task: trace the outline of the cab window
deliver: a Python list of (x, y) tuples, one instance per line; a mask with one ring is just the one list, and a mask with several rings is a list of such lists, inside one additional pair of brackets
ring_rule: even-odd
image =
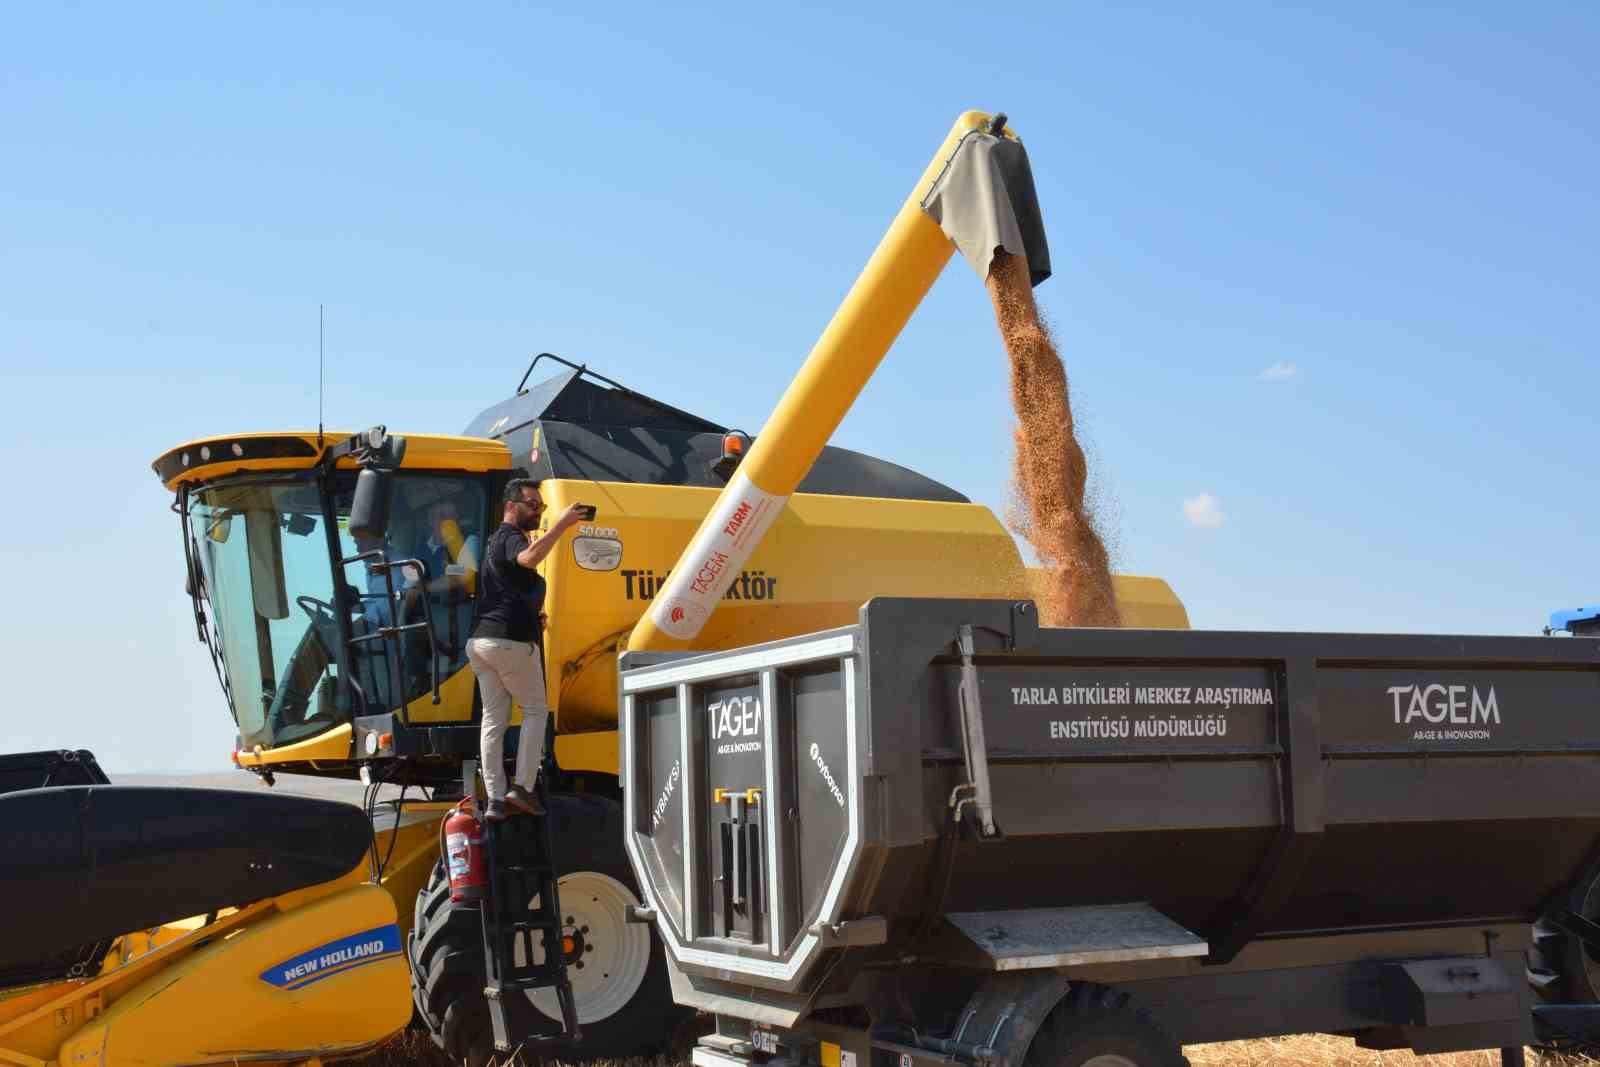
[[(466, 666), (465, 646), (473, 625), (479, 563), (482, 557), (488, 513), (485, 481), (481, 476), (411, 475), (402, 472), (396, 479), (389, 532), (383, 543), (359, 542), (343, 527), (340, 541), (346, 557), (381, 547), (391, 561), (409, 561), (390, 572), (388, 583), (370, 559), (347, 564), (345, 577), (358, 607), (354, 634), (371, 634), (383, 627), (421, 622), (426, 614), (433, 626), (438, 675), (441, 682)], [(374, 713), (422, 698), (431, 691), (432, 671), (427, 632), (417, 628), (401, 635), (398, 651), (392, 641), (357, 641), (353, 647), (352, 666)], [(401, 701), (393, 693), (397, 665), (402, 688)], [(341, 501), (341, 513), (348, 515), (349, 495)]]

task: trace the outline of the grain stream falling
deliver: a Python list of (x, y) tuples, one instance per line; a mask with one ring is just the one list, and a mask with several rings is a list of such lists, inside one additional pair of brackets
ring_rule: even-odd
[(1085, 500), (1086, 459), (1076, 438), (1064, 367), (1034, 300), (1026, 258), (1000, 253), (994, 257), (986, 284), (994, 304), (998, 324), (1009, 359), (1011, 395), (1018, 422), (1014, 432), (1013, 483), (1020, 507), (1011, 520), (1048, 572), (1048, 580), (1039, 591), (1041, 621), (1048, 625), (1114, 627), (1120, 624), (1107, 551)]

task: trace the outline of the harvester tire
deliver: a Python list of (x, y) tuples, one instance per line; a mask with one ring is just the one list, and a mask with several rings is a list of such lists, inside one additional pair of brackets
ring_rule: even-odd
[[(665, 1051), (688, 1013), (672, 1000), (663, 947), (652, 926), (623, 923), (620, 913), (611, 921), (608, 907), (622, 899), (638, 901), (638, 890), (624, 852), (622, 808), (614, 801), (596, 795), (553, 794), (548, 799), (564, 909), (590, 930), (587, 961), (594, 969), (586, 973), (570, 967), (579, 1011), (582, 1041), (559, 1054), (562, 1059), (610, 1058)], [(490, 1063), (493, 1053), (485, 987), (480, 911), (475, 903), (452, 903), (442, 858), (415, 902), (415, 925), (408, 944), (415, 1006), (434, 1043), (453, 1059), (474, 1067)], [(626, 940), (626, 952), (607, 942), (608, 937)], [(595, 908), (607, 908), (597, 922)]]
[(1177, 1041), (1147, 1013), (1135, 1006), (1127, 994), (1101, 986), (1076, 983), (1043, 1023), (1028, 1049), (1023, 1067), (1190, 1067)]

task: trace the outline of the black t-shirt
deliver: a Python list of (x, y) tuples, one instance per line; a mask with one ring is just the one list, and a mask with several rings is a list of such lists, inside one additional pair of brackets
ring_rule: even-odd
[(503, 523), (489, 538), (480, 568), (478, 584), (479, 599), (477, 621), (471, 636), (538, 643), (542, 644), (542, 635), (538, 618), (543, 606), (546, 583), (536, 571), (519, 565), (516, 558), (528, 545), (528, 536), (511, 523)]

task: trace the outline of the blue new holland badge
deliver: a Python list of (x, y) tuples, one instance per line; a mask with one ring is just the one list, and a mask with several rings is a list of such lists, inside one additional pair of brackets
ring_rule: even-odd
[(284, 989), (294, 990), (367, 964), (400, 955), (400, 937), (397, 925), (389, 924), (323, 944), (274, 965), (260, 974), (262, 980)]

